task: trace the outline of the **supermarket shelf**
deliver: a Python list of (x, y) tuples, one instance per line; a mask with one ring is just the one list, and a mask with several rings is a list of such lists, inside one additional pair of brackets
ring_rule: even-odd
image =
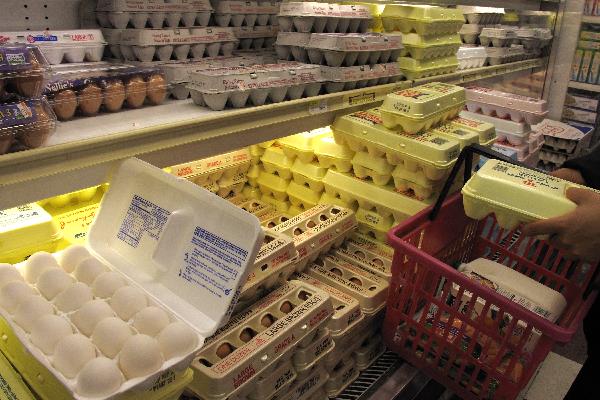
[(599, 24), (600, 24), (600, 16), (592, 16), (584, 15), (582, 18), (582, 22), (584, 23)]
[(581, 82), (570, 81), (568, 86), (571, 88), (589, 91), (594, 92), (600, 92), (600, 85), (583, 83)]
[(107, 175), (118, 161), (131, 157), (137, 157), (159, 167), (187, 162), (264, 141), (331, 124), (336, 116), (379, 105), (387, 93), (416, 84), (432, 81), (462, 83), (545, 65), (545, 58), (469, 70), (413, 81), (407, 81), (250, 108), (215, 112), (193, 105), (190, 101), (170, 102), (164, 105), (60, 123), (58, 130), (50, 140), (52, 146), (0, 156), (0, 210), (52, 196), (77, 190), (105, 182)]

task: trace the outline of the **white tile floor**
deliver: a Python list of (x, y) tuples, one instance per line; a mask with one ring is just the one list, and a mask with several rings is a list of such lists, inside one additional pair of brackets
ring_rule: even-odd
[(548, 356), (541, 367), (528, 390), (521, 395), (520, 399), (527, 400), (562, 400), (568, 391), (568, 390), (581, 368), (581, 364), (552, 352)]

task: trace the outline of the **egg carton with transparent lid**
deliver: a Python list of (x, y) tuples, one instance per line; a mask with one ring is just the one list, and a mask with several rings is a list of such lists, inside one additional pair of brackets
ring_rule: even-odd
[(531, 125), (541, 122), (548, 113), (548, 108), (546, 100), (537, 99), (482, 87), (471, 86), (466, 88), (467, 109), (472, 112), (480, 110), (486, 115), (495, 115), (499, 118), (506, 119), (510, 118), (513, 122), (525, 122)]
[(488, 53), (486, 52), (486, 48), (479, 46), (461, 46), (458, 50), (457, 54), (457, 58), (459, 63), (458, 70), (470, 69), (475, 68), (479, 68), (484, 66), (487, 60)]
[(488, 7), (476, 6), (468, 6), (460, 5), (456, 7), (463, 13), (468, 24), (474, 24), (491, 25), (500, 24), (505, 13), (503, 8)]
[(520, 26), (525, 26), (542, 28), (546, 28), (553, 29), (556, 17), (556, 13), (551, 11), (520, 10), (518, 13), (518, 18)]
[(144, 28), (149, 25), (153, 28), (162, 28), (165, 24), (169, 27), (176, 28), (182, 24), (186, 27), (198, 26), (207, 26), (213, 9), (208, 0), (196, 0), (185, 2), (177, 2), (126, 0), (101, 0), (97, 2), (96, 17), (100, 26), (108, 28), (113, 27), (123, 30), (129, 26), (138, 29)]
[(359, 371), (363, 371), (367, 369), (378, 357), (382, 355), (385, 350), (385, 346), (382, 339), (381, 335), (377, 335), (370, 337), (364, 342), (361, 345), (353, 354), (356, 364), (356, 366)]
[[(255, 257), (262, 238), (262, 231), (255, 220), (226, 202), (219, 200), (192, 185), (138, 160), (130, 159), (122, 162), (113, 175), (109, 191), (103, 198), (98, 215), (88, 236), (88, 248), (73, 245), (55, 256), (39, 252), (17, 267), (31, 286), (21, 298), (11, 296), (11, 303), (17, 307), (14, 316), (2, 315), (8, 320), (15, 319), (13, 330), (24, 347), (47, 371), (41, 374), (45, 381), (56, 381), (62, 397), (104, 398), (151, 386), (158, 376), (168, 371), (185, 371), (195, 353), (202, 347), (204, 338), (213, 333), (230, 315), (234, 294), (247, 273), (249, 262)], [(231, 269), (230, 275), (207, 272), (215, 265), (209, 254), (217, 250), (212, 243), (216, 240), (240, 250), (233, 259), (219, 261), (219, 265)], [(131, 219), (143, 220), (157, 228), (151, 231), (138, 229)], [(227, 225), (245, 225), (244, 235), (223, 227)], [(210, 216), (194, 217), (198, 203), (204, 211), (211, 210)], [(196, 279), (197, 274), (204, 274), (211, 282), (210, 287)], [(164, 197), (165, 188), (177, 196)], [(11, 305), (5, 302), (0, 312), (4, 313)], [(170, 245), (175, 242), (181, 243), (176, 250)], [(202, 293), (201, 301), (191, 293)], [(180, 241), (187, 236), (190, 242)]]
[(364, 5), (343, 5), (331, 3), (305, 2), (285, 2), (281, 4), (278, 17), (278, 23), (281, 30), (285, 32), (292, 32), (294, 31), (308, 33), (312, 32), (319, 33), (325, 32), (330, 33), (338, 32), (343, 33), (367, 32), (372, 19), (370, 9)]
[(458, 61), (455, 55), (452, 56), (444, 57), (427, 60), (418, 60), (408, 57), (400, 57), (398, 60), (400, 67), (407, 79), (412, 80), (445, 74), (448, 74), (456, 71), (458, 67)]
[(271, 196), (276, 200), (282, 202), (286, 202), (288, 197), (286, 191), (290, 181), (273, 174), (270, 174), (264, 171), (261, 171), (257, 179), (257, 183), (260, 190), (263, 195)]
[(207, 344), (198, 354), (192, 365), (194, 369), (194, 380), (188, 387), (191, 391), (205, 399), (217, 399), (237, 394), (244, 394), (251, 390), (254, 376), (264, 374), (279, 360), (291, 353), (297, 344), (310, 343), (320, 327), (324, 326), (333, 311), (330, 298), (327, 294), (318, 289), (299, 281), (290, 281), (274, 291), (246, 310), (236, 315), (214, 335), (207, 340)]
[(425, 60), (455, 55), (462, 43), (460, 37), (457, 33), (431, 36), (424, 36), (414, 33), (402, 34), (402, 40), (403, 48), (401, 52), (401, 57), (409, 56), (414, 59), (421, 60)]
[(316, 192), (312, 190), (312, 189), (301, 184), (296, 183), (296, 181), (291, 181), (288, 186), (287, 191), (290, 204), (304, 211), (317, 205), (320, 198), (321, 192)]
[(292, 358), (297, 375), (297, 379), (301, 380), (306, 377), (313, 366), (318, 364), (333, 350), (335, 345), (328, 328), (322, 328), (317, 336), (312, 343), (305, 347), (296, 349)]
[(463, 13), (459, 10), (433, 6), (417, 5), (386, 4), (381, 16), (384, 29), (389, 32), (395, 31), (399, 31), (403, 33), (410, 33), (414, 32), (420, 35), (435, 35), (456, 33), (464, 23)]
[(272, 26), (256, 26), (252, 27), (234, 27), (234, 34), (239, 41), (239, 48), (245, 50), (254, 49), (271, 48), (275, 43), (277, 35), (277, 28)]
[(284, 179), (288, 180), (292, 178), (291, 168), (293, 164), (293, 158), (289, 158), (284, 152), (283, 147), (273, 146), (266, 149), (261, 157), (261, 161), (264, 169), (267, 173), (274, 174)]
[(278, 139), (277, 142), (281, 147), (284, 153), (290, 160), (294, 161), (296, 158), (303, 163), (311, 163), (314, 158), (314, 147), (316, 142), (321, 138), (331, 134), (330, 128), (319, 128), (308, 132), (304, 132)]
[(327, 171), (327, 168), (321, 167), (319, 163), (315, 162), (307, 163), (303, 163), (298, 157), (291, 168), (294, 182), (299, 185), (308, 188), (316, 193), (321, 193), (324, 189), (322, 180)]
[(414, 135), (400, 133), (387, 129), (384, 125), (378, 108), (367, 111), (361, 111), (337, 119), (332, 126), (335, 139), (339, 144), (346, 144), (354, 151), (366, 151), (373, 157), (380, 157), (384, 154), (389, 164), (394, 165), (402, 165), (410, 171), (422, 170), (427, 177), (432, 180), (440, 180), (447, 176), (459, 153), (459, 143), (436, 134), (430, 131)]
[(487, 58), (489, 65), (498, 65), (507, 63), (514, 62), (526, 59), (526, 54), (522, 45), (512, 45), (509, 47), (487, 47), (486, 50)]
[(479, 36), (481, 32), (485, 25), (471, 24), (464, 24), (459, 31), (460, 36), (463, 42), (467, 44), (471, 44), (473, 45), (477, 43)]
[(344, 242), (341, 247), (335, 250), (333, 254), (340, 258), (359, 266), (379, 276), (388, 281), (390, 281), (392, 275), (391, 272), (391, 259), (384, 259), (367, 252), (363, 249), (351, 241), (351, 237)]
[(50, 64), (59, 64), (64, 61), (74, 63), (79, 63), (85, 60), (92, 62), (101, 61), (106, 43), (103, 37), (102, 32), (98, 29), (81, 29), (83, 30), (55, 31), (34, 31), (12, 32), (0, 32), (3, 43), (11, 43), (38, 46), (40, 50)]
[(248, 148), (243, 148), (234, 151), (188, 163), (176, 165), (170, 168), (170, 173), (178, 177), (185, 178), (198, 184), (203, 185), (216, 182), (223, 178), (231, 178), (237, 174), (244, 173), (250, 168), (250, 154)]
[(511, 27), (484, 27), (479, 35), (479, 39), (482, 46), (507, 47), (514, 44), (518, 41), (516, 31)]
[(312, 367), (303, 380), (296, 380), (288, 390), (279, 392), (279, 393), (269, 398), (268, 400), (305, 400), (312, 399), (322, 391), (322, 389), (329, 378), (329, 374), (325, 368), (322, 365), (318, 364)]
[(347, 356), (336, 365), (330, 373), (330, 377), (325, 385), (325, 389), (329, 397), (336, 397), (349, 385), (355, 380), (357, 379), (360, 373), (352, 356)]
[(39, 99), (33, 99), (4, 104), (0, 104), (0, 155), (11, 151), (11, 148), (21, 150), (41, 147), (54, 132), (56, 128), (56, 117), (49, 103), (43, 98)]
[(326, 82), (324, 86), (327, 93), (333, 93), (345, 90), (352, 90), (369, 86), (392, 83), (401, 80), (404, 76), (396, 62), (371, 65), (365, 65), (346, 67), (335, 67), (321, 66), (321, 73)]
[(287, 200), (287, 193), (285, 200), (279, 200), (274, 197), (270, 194), (261, 192), (260, 200), (264, 202), (273, 206), (279, 212), (291, 215), (293, 214), (289, 213), (290, 204)]
[(31, 45), (12, 45), (4, 44), (0, 46), (0, 103), (9, 101), (16, 96), (24, 98), (37, 98), (41, 96), (45, 85), (50, 76), (48, 62), (38, 47)]
[(355, 153), (345, 145), (336, 143), (332, 137), (324, 137), (315, 144), (314, 151), (320, 166), (324, 168), (334, 169), (340, 172), (348, 172), (352, 170), (352, 165), (351, 161)]
[(352, 159), (353, 171), (355, 176), (361, 179), (370, 178), (376, 185), (383, 186), (387, 185), (391, 178), (391, 174), (394, 167), (388, 163), (384, 155), (377, 157), (375, 157), (365, 151), (357, 151)]
[(258, 2), (254, 1), (223, 0), (215, 2), (214, 19), (217, 25), (225, 27), (228, 26), (240, 27), (243, 25), (250, 27), (257, 25), (262, 26), (275, 22), (275, 16), (278, 11), (278, 3), (274, 1), (262, 1)]

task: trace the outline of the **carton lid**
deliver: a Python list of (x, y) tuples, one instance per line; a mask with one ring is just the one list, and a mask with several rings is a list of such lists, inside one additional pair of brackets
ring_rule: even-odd
[(177, 178), (134, 157), (121, 162), (111, 178), (109, 190), (104, 197), (88, 237), (89, 246), (97, 255), (136, 283), (158, 302), (196, 329), (202, 336), (207, 337), (227, 321), (264, 238), (258, 219), (217, 196), (186, 180)]

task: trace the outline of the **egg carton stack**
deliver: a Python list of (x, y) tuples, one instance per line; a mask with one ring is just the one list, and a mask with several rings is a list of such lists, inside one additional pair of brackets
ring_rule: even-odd
[(48, 62), (38, 47), (29, 45), (0, 45), (0, 155), (14, 151), (40, 147), (56, 129), (56, 117), (49, 103), (42, 97), (44, 88), (50, 76)]
[(537, 165), (540, 150), (544, 141), (543, 135), (531, 131), (531, 125), (540, 123), (548, 113), (546, 101), (513, 94), (482, 87), (471, 86), (466, 88), (466, 110), (460, 114), (467, 118), (477, 118), (492, 124), (495, 126), (499, 142), (493, 146), (515, 150), (520, 161), (532, 166)]
[(526, 58), (536, 58), (541, 56), (544, 49), (549, 47), (553, 36), (549, 28), (521, 27), (516, 30), (516, 34), (520, 44), (524, 47)]
[(591, 135), (584, 133), (578, 129), (566, 123), (546, 119), (532, 128), (534, 132), (543, 136), (544, 142), (540, 152), (540, 161), (539, 166), (546, 170), (553, 170), (559, 168), (564, 162), (581, 154), (584, 149), (588, 148), (591, 141)]
[(406, 5), (386, 5), (382, 13), (383, 26), (386, 32), (401, 32), (404, 48), (398, 62), (400, 67), (406, 78), (412, 80), (456, 71), (458, 64), (456, 54), (461, 44), (458, 32), (464, 21), (463, 13), (459, 10), (432, 6)]
[(501, 24), (505, 13), (504, 8), (499, 8), (475, 6), (459, 6), (456, 7), (464, 13), (465, 22), (459, 32), (463, 43), (473, 45), (479, 44), (479, 36), (481, 33), (483, 28)]
[(482, 46), (486, 49), (488, 63), (493, 66), (522, 60), (536, 56), (525, 52), (524, 46), (518, 43), (520, 42), (514, 27), (506, 26), (500, 26), (491, 28), (483, 28), (479, 38)]
[(251, 48), (256, 50), (265, 48), (271, 49), (276, 39), (278, 28), (277, 15), (279, 11), (280, 1), (242, 1), (220, 0), (214, 2), (215, 11), (214, 18), (217, 25), (223, 27), (233, 26), (234, 35), (239, 41), (238, 48), (246, 50)]

